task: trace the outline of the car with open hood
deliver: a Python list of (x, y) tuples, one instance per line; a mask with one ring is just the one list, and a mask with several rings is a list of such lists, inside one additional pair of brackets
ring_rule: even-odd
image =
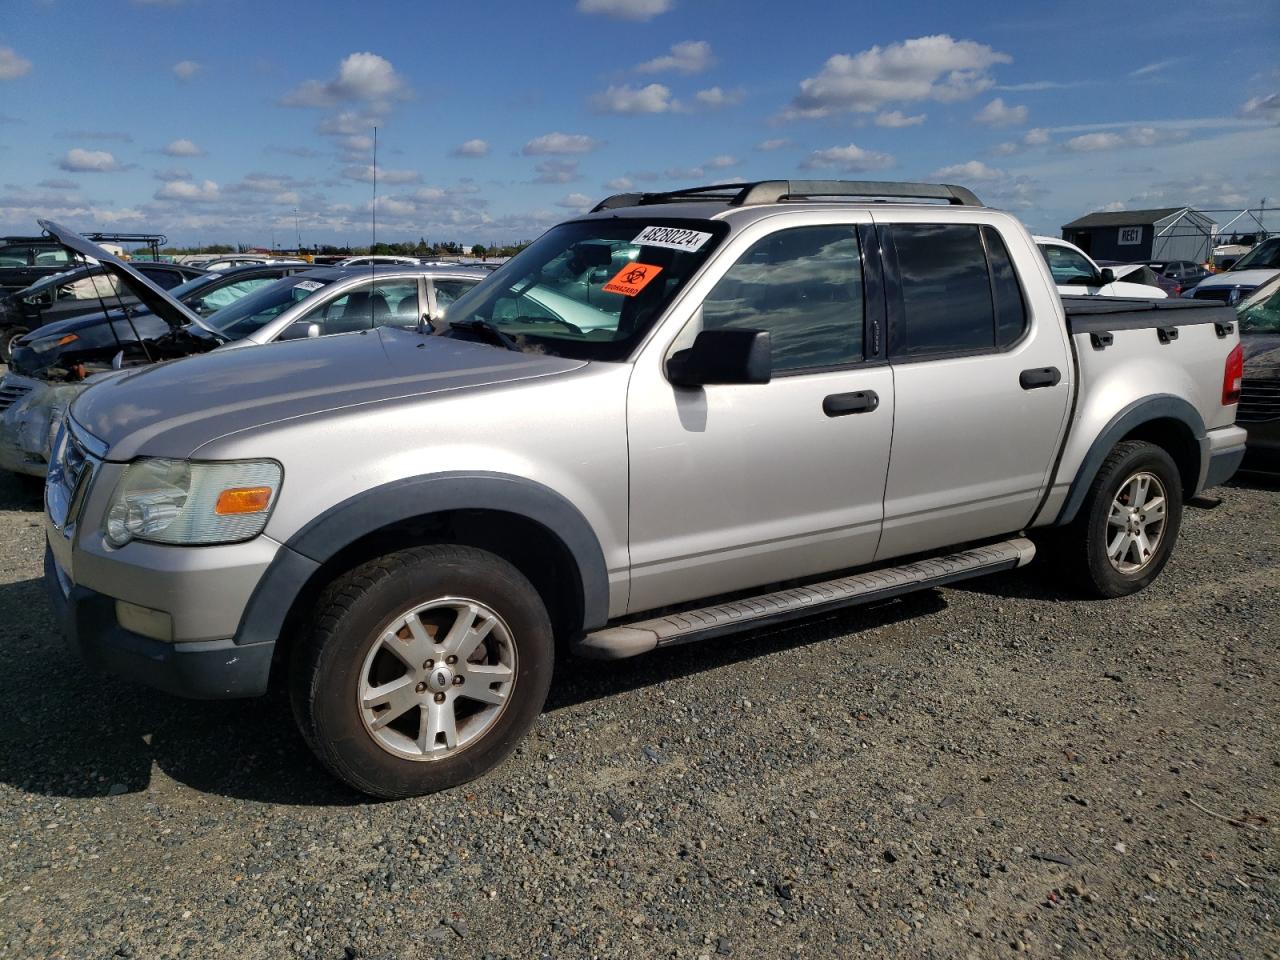
[(19, 342), (10, 371), (0, 380), (0, 468), (34, 476), (44, 476), (57, 426), (70, 401), (90, 384), (121, 371), (225, 348), (256, 345), (282, 340), (359, 332), (386, 325), (414, 327), (438, 314), (489, 274), (464, 267), (427, 268), (417, 265), (348, 269), (314, 269), (304, 263), (259, 264), (206, 273), (169, 293), (149, 281), (134, 264), (121, 261), (63, 227), (42, 221), (42, 225), (80, 255), (98, 257), (105, 274), (134, 298), (137, 308), (67, 321), (41, 329)]

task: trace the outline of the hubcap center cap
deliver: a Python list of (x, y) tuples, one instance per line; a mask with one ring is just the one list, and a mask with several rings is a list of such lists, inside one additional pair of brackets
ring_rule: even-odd
[(428, 689), (434, 693), (444, 692), (453, 684), (454, 672), (447, 665), (438, 664), (428, 674), (427, 683)]

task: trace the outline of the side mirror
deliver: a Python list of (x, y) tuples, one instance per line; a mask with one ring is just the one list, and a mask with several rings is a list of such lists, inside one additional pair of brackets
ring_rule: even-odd
[(667, 376), (674, 385), (684, 387), (698, 387), (711, 384), (737, 384), (768, 383), (771, 379), (771, 335), (765, 330), (716, 329), (701, 331), (690, 348), (679, 351), (670, 357), (667, 364)]
[(1116, 278), (1113, 269), (1109, 268), (1102, 268), (1100, 274), (1100, 285), (1106, 285), (1114, 282)]
[(319, 324), (309, 321), (301, 320), (293, 323), (279, 334), (280, 341), (314, 338), (320, 337), (322, 332)]

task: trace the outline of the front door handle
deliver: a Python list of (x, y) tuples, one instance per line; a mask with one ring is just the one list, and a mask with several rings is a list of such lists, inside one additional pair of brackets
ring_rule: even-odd
[(1019, 378), (1020, 386), (1025, 390), (1056, 386), (1061, 380), (1060, 371), (1055, 367), (1047, 367), (1043, 368), (1034, 368), (1022, 371)]
[(871, 390), (829, 395), (823, 400), (823, 412), (829, 417), (835, 417), (874, 411), (879, 405), (879, 398), (877, 393)]

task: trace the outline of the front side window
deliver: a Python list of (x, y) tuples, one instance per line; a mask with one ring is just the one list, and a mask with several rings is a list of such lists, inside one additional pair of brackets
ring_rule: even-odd
[(1041, 244), (1039, 248), (1049, 267), (1055, 283), (1061, 285), (1090, 285), (1096, 281), (1096, 274), (1090, 262), (1080, 253), (1070, 248), (1052, 244)]
[(299, 321), (319, 324), (323, 335), (357, 332), (379, 326), (414, 326), (418, 320), (418, 286), (416, 278), (381, 280), (356, 286), (342, 295), (317, 306), (302, 317)]
[(41, 267), (54, 266), (65, 266), (72, 262), (71, 256), (65, 248), (59, 247), (51, 248), (37, 248), (34, 259), (34, 264)]
[(243, 298), (211, 315), (204, 323), (227, 339), (236, 340), (249, 336), (297, 304), (312, 296), (332, 282), (332, 278), (314, 278), (303, 275), (281, 279)]
[(860, 361), (863, 356), (864, 306), (860, 249), (855, 226), (843, 225), (807, 227), (779, 231), (755, 243), (721, 278), (702, 304), (702, 329), (760, 329), (770, 332), (775, 373), (825, 367)]
[(451, 306), (436, 333), (493, 343), (498, 332), (521, 349), (586, 360), (624, 360), (727, 233), (727, 225), (718, 221), (665, 219), (655, 214), (655, 218), (617, 217), (570, 222), (554, 227)]
[(30, 246), (12, 244), (0, 246), (0, 267), (25, 267), (31, 264), (32, 250)]
[[(992, 287), (982, 238), (978, 225), (942, 224), (894, 224), (892, 232), (902, 293), (903, 318), (892, 333), (891, 354), (901, 357), (971, 353), (995, 348), (995, 314)], [(1013, 325), (1015, 312), (1010, 308), (1008, 324)]]

